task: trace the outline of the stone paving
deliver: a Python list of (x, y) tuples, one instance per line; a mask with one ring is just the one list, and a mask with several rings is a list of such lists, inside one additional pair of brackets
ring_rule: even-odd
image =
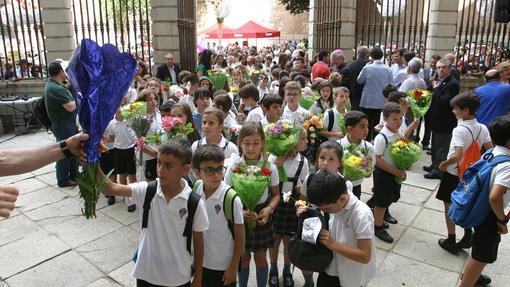
[[(0, 286), (22, 287), (37, 286), (136, 286), (131, 274), (133, 269), (131, 258), (138, 242), (139, 233), (138, 212), (128, 214), (124, 202), (118, 198), (115, 205), (107, 206), (105, 198), (98, 203), (97, 219), (87, 221), (81, 214), (77, 188), (60, 188), (56, 186), (54, 163), (35, 171), (17, 176), (0, 177), (1, 184), (11, 183), (19, 187), (21, 193), (11, 218), (0, 220)], [(393, 244), (384, 243), (376, 238), (378, 273), (367, 286), (371, 287), (384, 286), (457, 286), (468, 253), (464, 252), (457, 256), (449, 254), (437, 245), (437, 240), (445, 234), (445, 230), (442, 203), (433, 197), (440, 181), (423, 179), (421, 166), (430, 162), (427, 155), (408, 172), (408, 178), (402, 188), (401, 200), (391, 207), (391, 213), (399, 220), (399, 224), (390, 226), (389, 232), (396, 238)], [(510, 241), (507, 236), (503, 236), (496, 264), (488, 266), (484, 272), (493, 278), (493, 286), (509, 286), (510, 274), (503, 266), (510, 266)], [(0, 138), (0, 148), (22, 147), (52, 143), (54, 138), (51, 134), (41, 131), (37, 133), (14, 137), (7, 135)], [(372, 183), (371, 179), (364, 181), (362, 200), (368, 199)], [(297, 286), (302, 286), (303, 280), (300, 270), (295, 269), (294, 276)], [(249, 286), (256, 286), (253, 266)]]

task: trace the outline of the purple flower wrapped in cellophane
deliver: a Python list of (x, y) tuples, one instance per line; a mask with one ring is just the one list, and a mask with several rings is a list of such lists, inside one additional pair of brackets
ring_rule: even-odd
[(85, 208), (81, 211), (87, 218), (95, 217), (95, 205), (106, 182), (97, 180), (98, 162), (100, 155), (99, 146), (101, 139), (108, 124), (112, 119), (131, 83), (135, 75), (137, 66), (136, 60), (128, 53), (120, 53), (116, 47), (110, 44), (106, 44), (101, 47), (91, 39), (83, 39), (80, 46), (76, 48), (71, 58), (66, 72), (72, 84), (76, 100), (79, 119), (83, 132), (89, 134), (90, 138), (85, 144), (85, 149), (88, 163), (83, 168), (81, 175), (77, 179), (80, 189), (80, 196), (85, 202)]

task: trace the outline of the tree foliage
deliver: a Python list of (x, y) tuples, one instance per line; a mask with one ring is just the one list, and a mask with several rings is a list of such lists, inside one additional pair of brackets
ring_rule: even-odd
[(297, 15), (295, 14), (300, 14), (309, 10), (309, 0), (279, 0), (280, 3), (286, 7), (284, 8), (292, 14)]

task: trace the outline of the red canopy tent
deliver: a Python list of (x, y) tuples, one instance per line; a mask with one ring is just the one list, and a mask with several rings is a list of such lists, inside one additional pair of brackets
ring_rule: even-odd
[[(217, 23), (212, 26), (208, 28), (203, 31), (198, 33), (199, 35), (203, 35), (207, 38), (212, 39), (218, 39), (219, 37), (218, 32), (219, 34), (219, 24)], [(222, 25), (222, 38), (234, 38), (234, 34), (233, 32), (234, 30), (227, 26), (223, 24)]]
[(255, 22), (250, 20), (239, 28), (233, 30), (234, 36), (236, 38), (269, 38), (280, 37), (280, 31), (271, 29), (258, 24)]

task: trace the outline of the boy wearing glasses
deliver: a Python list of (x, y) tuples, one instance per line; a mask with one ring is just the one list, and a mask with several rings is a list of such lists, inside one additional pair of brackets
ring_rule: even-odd
[(239, 196), (234, 197), (232, 212), (233, 214), (233, 237), (223, 208), (231, 202), (225, 202), (226, 194), (230, 188), (223, 180), (224, 174), (224, 151), (220, 148), (214, 145), (202, 145), (194, 153), (192, 160), (192, 167), (195, 173), (202, 181), (195, 190), (201, 196), (206, 206), (207, 215), (209, 219), (210, 228), (204, 232), (204, 256), (203, 267), (202, 286), (220, 287), (223, 286), (236, 286), (236, 278), (238, 266), (244, 245), (244, 233), (243, 206)]
[(299, 83), (295, 81), (289, 81), (285, 86), (285, 100), (286, 104), (283, 110), (282, 119), (287, 120), (295, 124), (302, 124), (309, 115), (309, 111), (305, 109), (299, 105), (301, 94), (301, 87)]

